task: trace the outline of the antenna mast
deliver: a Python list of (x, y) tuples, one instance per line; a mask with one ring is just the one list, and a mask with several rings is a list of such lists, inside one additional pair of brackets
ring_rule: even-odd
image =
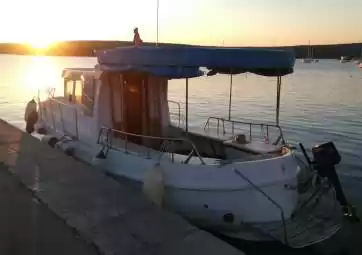
[(159, 36), (159, 0), (157, 0), (157, 35), (156, 39), (157, 37), (156, 42), (156, 46), (158, 46)]

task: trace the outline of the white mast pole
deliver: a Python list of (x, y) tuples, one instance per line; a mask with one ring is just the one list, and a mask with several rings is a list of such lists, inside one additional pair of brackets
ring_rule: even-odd
[(231, 120), (231, 107), (232, 95), (233, 79), (233, 75), (231, 71), (230, 79), (230, 83), (229, 96), (229, 112), (228, 119)]
[(156, 32), (157, 30), (156, 34), (157, 32), (156, 41), (156, 46), (158, 46), (159, 36), (159, 0), (157, 0), (157, 23), (156, 27), (157, 25)]

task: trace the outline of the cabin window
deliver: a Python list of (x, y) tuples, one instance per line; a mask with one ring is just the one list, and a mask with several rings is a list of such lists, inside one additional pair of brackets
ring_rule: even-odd
[(83, 81), (81, 80), (76, 80), (74, 86), (75, 84), (74, 95), (74, 102), (78, 104), (82, 104), (82, 95), (83, 85)]
[(65, 94), (65, 98), (67, 98), (69, 102), (80, 104), (82, 104), (82, 96), (83, 82), (80, 80), (66, 80), (65, 83), (65, 90), (64, 88)]
[(69, 102), (73, 102), (73, 97), (74, 81), (72, 80), (65, 80), (64, 94), (65, 98), (69, 100)]
[(95, 93), (95, 80), (93, 79), (88, 79), (83, 82), (82, 91), (82, 104), (91, 112), (93, 112), (94, 101)]
[(87, 79), (83, 80), (66, 80), (65, 82), (64, 95), (66, 99), (68, 99), (69, 102), (85, 106), (89, 115), (93, 112), (94, 99), (95, 95), (95, 80), (93, 79)]

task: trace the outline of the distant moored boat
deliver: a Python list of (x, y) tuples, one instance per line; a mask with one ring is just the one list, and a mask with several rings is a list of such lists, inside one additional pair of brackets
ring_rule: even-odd
[(302, 59), (301, 62), (304, 63), (308, 63), (319, 62), (319, 61), (314, 59), (313, 56), (313, 51), (309, 40), (308, 50), (307, 57)]
[(345, 63), (350, 62), (352, 61), (352, 57), (350, 56), (341, 56), (340, 61), (341, 63)]

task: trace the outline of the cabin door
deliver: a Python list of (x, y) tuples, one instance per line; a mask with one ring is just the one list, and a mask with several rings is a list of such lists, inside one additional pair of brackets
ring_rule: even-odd
[[(124, 75), (124, 95), (125, 105), (124, 109), (125, 125), (125, 131), (129, 133), (138, 134), (143, 134), (143, 116), (144, 112), (143, 107), (143, 80), (141, 76), (131, 75)], [(129, 136), (129, 140), (136, 143), (140, 144), (142, 140), (142, 137)]]

